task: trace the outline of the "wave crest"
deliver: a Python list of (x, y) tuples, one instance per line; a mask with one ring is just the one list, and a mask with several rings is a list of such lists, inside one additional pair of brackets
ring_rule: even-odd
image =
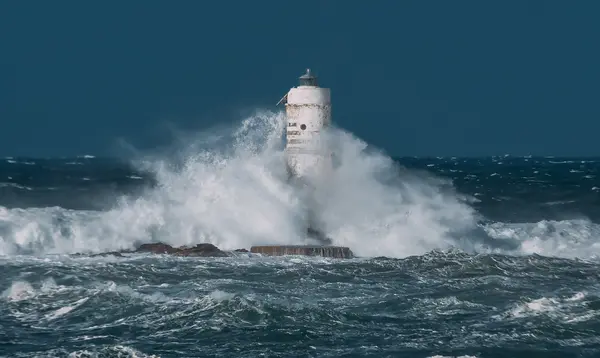
[[(235, 249), (260, 244), (298, 244), (307, 242), (306, 233), (307, 207), (306, 193), (287, 181), (282, 136), (285, 125), (284, 114), (264, 111), (243, 120), (237, 127), (224, 130), (203, 132), (180, 150), (178, 156), (167, 158), (146, 158), (136, 163), (155, 172), (158, 184), (139, 197), (121, 197), (109, 211), (78, 211), (59, 208), (0, 209), (0, 255), (93, 252), (135, 248), (139, 243), (161, 241), (174, 246), (210, 242), (225, 250)], [(337, 165), (328, 180), (316, 183), (314, 200), (311, 204), (325, 232), (336, 245), (349, 246), (357, 255), (399, 257), (422, 254), (431, 250), (457, 247), (469, 251), (498, 251), (552, 254), (558, 250), (556, 246), (539, 246), (537, 250), (527, 245), (527, 237), (512, 238), (515, 245), (509, 248), (498, 234), (501, 223), (490, 224), (482, 230), (478, 223), (480, 218), (467, 201), (473, 199), (456, 193), (450, 182), (425, 173), (404, 169), (383, 153), (369, 148), (365, 142), (338, 128), (329, 128), (324, 135), (336, 154)]]

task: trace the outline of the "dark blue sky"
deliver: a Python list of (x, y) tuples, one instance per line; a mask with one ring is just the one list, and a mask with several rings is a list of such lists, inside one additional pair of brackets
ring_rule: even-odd
[(600, 155), (600, 1), (392, 1), (308, 0), (297, 2), (273, 1), (143, 1), (0, 1), (0, 155), (59, 156), (83, 154), (116, 155), (120, 138), (141, 147), (157, 145), (168, 127), (197, 129), (237, 118), (255, 108), (271, 108), (309, 66), (320, 76), (321, 85), (332, 88), (334, 122), (393, 155), (487, 155), (508, 153), (518, 155)]

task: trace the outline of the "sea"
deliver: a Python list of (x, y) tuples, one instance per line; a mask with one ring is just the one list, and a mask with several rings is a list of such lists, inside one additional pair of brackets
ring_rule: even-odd
[(286, 179), (281, 133), (285, 130), (282, 113), (263, 111), (230, 125), (190, 134), (169, 148), (110, 158), (83, 155), (64, 158), (0, 157), (0, 357), (479, 357), (600, 357), (600, 159), (502, 155), (489, 157), (393, 157), (342, 128), (331, 128), (325, 136), (337, 160), (329, 179), (314, 185), (311, 203), (328, 237), (337, 245), (348, 246), (357, 257), (352, 259), (293, 256), (271, 257), (239, 252), (227, 258), (177, 257), (151, 254), (93, 255), (98, 253), (133, 249), (142, 243), (161, 242), (176, 246), (210, 243), (229, 251), (261, 244), (308, 244), (305, 232), (307, 194)]

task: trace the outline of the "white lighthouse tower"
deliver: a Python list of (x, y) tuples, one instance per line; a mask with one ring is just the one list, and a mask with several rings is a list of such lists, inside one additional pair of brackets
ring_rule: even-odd
[(317, 79), (308, 68), (306, 73), (299, 78), (299, 85), (293, 88), (282, 98), (278, 104), (286, 99), (286, 119), (287, 125), (285, 153), (288, 171), (290, 178), (305, 194), (304, 198), (307, 209), (307, 236), (322, 244), (327, 244), (331, 242), (322, 231), (316, 208), (316, 199), (314, 189), (329, 178), (332, 167), (332, 155), (323, 131), (331, 124), (331, 112), (330, 89), (319, 87)]
[(315, 179), (327, 174), (331, 168), (331, 156), (327, 148), (327, 144), (322, 135), (322, 130), (331, 124), (331, 113), (330, 89), (319, 87), (317, 79), (308, 68), (306, 73), (299, 78), (299, 85), (291, 89), (280, 102), (286, 99), (287, 128), (285, 149), (288, 168), (291, 175), (298, 178)]

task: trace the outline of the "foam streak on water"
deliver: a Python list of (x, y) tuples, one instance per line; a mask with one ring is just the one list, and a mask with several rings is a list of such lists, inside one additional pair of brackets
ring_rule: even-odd
[(598, 317), (599, 289), (597, 264), (576, 265), (568, 260), (537, 258), (513, 258), (498, 256), (470, 256), (455, 252), (433, 252), (428, 255), (403, 259), (338, 260), (299, 258), (184, 259), (137, 257), (117, 259), (56, 258), (51, 260), (24, 258), (3, 263), (5, 275), (0, 281), (6, 288), (0, 298), (0, 326), (11, 328), (2, 332), (0, 353), (7, 357), (58, 356), (126, 356), (194, 357), (205, 356), (230, 357), (255, 357), (264, 354), (275, 357), (303, 356), (336, 357), (345, 355), (383, 357), (393, 356), (422, 357), (435, 356), (518, 357), (529, 352), (546, 352), (544, 356), (568, 357), (576, 351), (580, 356), (600, 354), (600, 345), (595, 330), (600, 329)]

